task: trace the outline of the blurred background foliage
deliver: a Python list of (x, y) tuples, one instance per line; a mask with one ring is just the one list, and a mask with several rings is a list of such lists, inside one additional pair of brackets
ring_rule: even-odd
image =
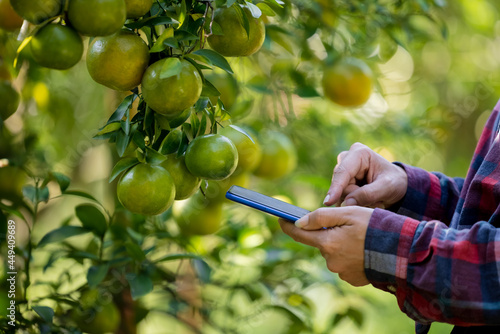
[[(251, 58), (229, 58), (239, 86), (232, 122), (255, 133), (273, 129), (287, 134), (296, 146), (300, 163), (293, 174), (272, 182), (252, 176), (249, 187), (270, 195), (279, 196), (311, 211), (320, 206), (327, 190), (337, 155), (356, 141), (364, 143), (391, 161), (399, 161), (454, 176), (464, 176), (482, 126), (500, 95), (500, 37), (499, 2), (494, 0), (421, 0), (287, 1), (276, 16), (266, 18), (266, 39), (263, 49)], [(134, 262), (140, 269), (133, 278), (110, 278), (106, 283), (119, 286), (118, 291), (144, 288), (149, 292), (133, 302), (137, 333), (349, 333), (413, 333), (413, 322), (400, 312), (393, 297), (369, 287), (352, 288), (328, 271), (318, 251), (296, 243), (280, 232), (276, 219), (237, 205), (225, 204), (223, 226), (215, 235), (183, 237), (171, 218), (171, 210), (160, 217), (146, 219), (116, 208), (115, 185), (106, 181), (117, 156), (113, 147), (93, 138), (124, 96), (99, 85), (88, 76), (84, 61), (66, 72), (40, 68), (29, 61), (29, 54), (21, 54), (22, 66), (12, 67), (19, 43), (15, 34), (0, 30), (0, 53), (12, 74), (17, 74), (14, 85), (22, 94), (22, 106), (4, 125), (0, 141), (0, 158), (7, 158), (14, 165), (22, 165), (39, 177), (52, 170), (69, 175), (72, 189), (82, 189), (97, 199), (119, 222), (105, 240), (105, 252), (114, 252), (126, 238), (128, 254), (140, 247)], [(68, 314), (75, 291), (88, 283), (89, 259), (77, 259), (75, 252), (90, 252), (98, 246), (95, 236), (83, 235), (40, 248), (33, 253), (29, 305), (24, 305), (25, 318), (37, 323), (38, 316), (28, 308), (37, 304), (52, 308), (57, 316)], [(364, 60), (375, 72), (376, 88), (366, 104), (358, 108), (342, 108), (322, 97), (321, 80), (323, 64), (341, 55), (351, 55)], [(75, 221), (74, 207), (87, 201), (78, 197), (64, 197), (40, 204), (38, 221), (31, 234), (31, 241), (36, 245), (50, 230)], [(29, 241), (28, 227), (34, 222), (16, 219), (18, 248), (22, 249)], [(451, 330), (451, 326), (435, 324), (431, 332), (440, 333)], [(193, 254), (193, 258), (164, 258), (178, 253)], [(50, 182), (51, 197), (56, 197), (61, 191)], [(72, 324), (59, 319), (58, 328), (71, 328)], [(115, 297), (117, 305), (130, 304)], [(147, 283), (155, 284), (148, 290)]]

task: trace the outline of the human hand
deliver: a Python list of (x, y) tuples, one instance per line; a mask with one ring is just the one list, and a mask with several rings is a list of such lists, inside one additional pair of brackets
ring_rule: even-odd
[(295, 223), (295, 225), (283, 219), (278, 220), (284, 233), (288, 235), (298, 242), (318, 248), (326, 261), (327, 267), (330, 271), (338, 273), (340, 278), (354, 286), (362, 286), (369, 283), (364, 272), (364, 250), (365, 238), (368, 225), (373, 209), (355, 206), (350, 207), (332, 208), (321, 208), (314, 211), (303, 217)]
[(324, 202), (325, 205), (330, 206), (334, 204), (345, 206), (357, 205), (362, 206), (386, 208), (396, 203), (403, 198), (406, 192), (408, 183), (406, 172), (401, 168), (393, 164), (363, 144), (356, 143), (351, 146), (349, 151), (342, 152), (337, 156), (338, 163), (335, 167), (330, 188)]

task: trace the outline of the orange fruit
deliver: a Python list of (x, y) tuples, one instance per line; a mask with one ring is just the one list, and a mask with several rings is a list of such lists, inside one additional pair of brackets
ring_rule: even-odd
[(265, 25), (261, 18), (254, 18), (248, 8), (243, 8), (243, 12), (247, 19), (249, 24), (249, 31), (248, 34), (241, 22), (240, 13), (232, 6), (228, 8), (219, 8), (214, 11), (214, 22), (219, 25), (222, 30), (223, 35), (212, 35), (208, 37), (208, 42), (211, 48), (224, 56), (231, 57), (248, 56), (258, 51), (264, 42), (265, 38)]
[(9, 31), (14, 31), (22, 26), (23, 18), (18, 15), (14, 10), (11, 4), (10, 5), (10, 0), (0, 0), (0, 28)]
[(21, 201), (23, 197), (22, 189), (25, 184), (27, 180), (27, 176), (25, 172), (20, 168), (15, 166), (7, 166), (3, 167), (0, 167), (0, 199), (6, 199), (16, 203)]
[(147, 13), (151, 9), (153, 2), (153, 0), (125, 0), (127, 18), (128, 18), (132, 19), (141, 17)]
[(21, 17), (34, 24), (39, 24), (49, 19), (58, 15), (62, 12), (63, 8), (63, 0), (10, 0), (11, 4), (13, 8)]
[(160, 165), (168, 171), (172, 177), (174, 182), (176, 191), (175, 200), (181, 200), (186, 199), (193, 195), (199, 188), (201, 183), (201, 179), (191, 174), (187, 168), (185, 164), (185, 156), (177, 157), (176, 153), (167, 156), (167, 159), (163, 162)]
[(245, 131), (237, 127), (233, 126), (227, 126), (219, 130), (219, 134), (223, 135), (231, 140), (235, 146), (238, 152), (238, 163), (237, 168), (234, 173), (237, 174), (244, 172), (251, 172), (256, 168), (260, 161), (262, 152), (260, 147), (256, 140), (247, 133), (241, 131)]
[(144, 73), (148, 65), (149, 59), (149, 50), (142, 38), (131, 32), (121, 31), (117, 33), (109, 36), (95, 38), (90, 45), (87, 54), (86, 60), (88, 72), (95, 81), (109, 88), (122, 91), (131, 90), (140, 84)]
[(142, 80), (142, 90), (144, 101), (148, 104), (150, 108), (159, 113), (170, 117), (174, 117), (193, 105), (197, 101), (200, 96), (202, 88), (202, 82), (201, 77), (197, 69), (188, 60), (181, 60), (181, 69), (179, 73), (170, 77), (162, 78), (161, 74), (165, 64), (167, 68), (170, 63), (166, 63), (169, 58), (165, 58), (158, 61), (147, 68)]
[(186, 200), (176, 202), (173, 207), (173, 215), (174, 219), (177, 223), (182, 234), (187, 236), (198, 235), (205, 235), (217, 232), (220, 228), (223, 221), (223, 215), (222, 204), (218, 203), (212, 203), (204, 197), (202, 193), (198, 192), (190, 198)]
[(189, 143), (185, 155), (185, 162), (188, 169), (193, 175), (206, 179), (213, 180), (221, 180), (230, 176), (236, 169), (238, 162), (238, 153), (236, 147), (228, 138), (218, 134), (208, 134), (197, 137)]
[(71, 312), (71, 317), (82, 331), (92, 334), (97, 334), (114, 333), (120, 324), (121, 316), (117, 307), (112, 301), (105, 297), (101, 296), (101, 293), (96, 289), (92, 289), (84, 292), (80, 298), (80, 307), (75, 307)]
[(106, 36), (118, 32), (124, 24), (126, 19), (126, 6), (124, 0), (71, 0), (69, 3), (67, 15), (69, 20), (75, 29), (84, 35), (91, 36)]
[(205, 76), (205, 78), (217, 88), (221, 95), (218, 97), (214, 96), (210, 97), (210, 101), (215, 105), (219, 97), (226, 110), (229, 110), (235, 103), (239, 93), (239, 89), (238, 84), (234, 76), (225, 72), (218, 74), (212, 73)]
[(324, 70), (322, 84), (325, 96), (334, 102), (342, 106), (351, 107), (359, 106), (365, 103), (371, 95), (373, 84), (372, 72), (368, 65), (357, 58), (347, 57), (338, 61), (332, 66), (327, 66)]
[(296, 150), (291, 140), (285, 135), (279, 132), (273, 131), (267, 131), (261, 135), (260, 140), (262, 151), (261, 159), (257, 167), (254, 171), (254, 174), (260, 177), (270, 179), (274, 179), (282, 177), (288, 174), (294, 170), (297, 164), (297, 155)]
[(81, 36), (73, 29), (67, 26), (63, 26), (59, 24), (48, 24), (39, 30), (33, 37), (30, 43), (33, 58), (37, 64), (44, 67), (61, 70), (70, 68), (78, 63), (82, 56), (84, 48)]
[(8, 119), (17, 109), (19, 105), (20, 100), (20, 96), (16, 90), (12, 86), (9, 81), (1, 80), (0, 83), (0, 101), (3, 101), (0, 105), (0, 119), (4, 120)]
[(127, 170), (118, 182), (117, 191), (117, 195), (120, 202), (125, 208), (134, 213), (146, 215), (156, 215), (164, 212), (172, 205), (175, 197), (175, 187), (173, 179), (168, 172), (163, 167), (142, 163)]

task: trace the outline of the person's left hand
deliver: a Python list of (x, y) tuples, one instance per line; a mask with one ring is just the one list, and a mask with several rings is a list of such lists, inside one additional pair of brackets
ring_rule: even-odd
[(364, 250), (365, 238), (368, 225), (373, 209), (355, 206), (331, 208), (321, 208), (314, 211), (303, 217), (294, 224), (283, 219), (278, 220), (282, 230), (296, 241), (318, 248), (325, 259), (328, 269), (334, 273), (338, 273), (340, 278), (354, 286), (363, 286), (369, 283), (364, 272)]

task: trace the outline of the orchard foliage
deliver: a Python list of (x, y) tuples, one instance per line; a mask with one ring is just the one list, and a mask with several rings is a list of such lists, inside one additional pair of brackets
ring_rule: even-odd
[[(8, 220), (16, 221), (16, 329), (23, 333), (164, 333), (166, 327), (177, 333), (321, 333), (346, 330), (364, 332), (372, 314), (389, 316), (382, 308), (370, 308), (370, 303), (383, 303), (376, 295), (354, 293), (331, 274), (313, 249), (299, 245), (280, 233), (276, 219), (226, 202), (223, 195), (232, 184), (251, 187), (308, 209), (317, 209), (328, 186), (336, 155), (355, 141), (365, 141), (387, 158), (459, 173), (465, 164), (444, 165), (445, 158), (459, 163), (467, 154), (446, 148), (471, 137), (454, 137), (454, 131), (473, 131), (476, 123), (466, 121), (491, 107), (498, 89), (497, 62), (480, 53), (494, 48), (495, 1), (459, 1), (451, 3), (441, 0), (285, 0), (0, 0), (0, 115), (0, 231), (2, 258), (8, 264), (4, 235)], [(6, 276), (0, 276), (0, 327), (9, 329), (5, 316)], [(462, 40), (476, 46), (470, 58), (463, 49)], [(473, 74), (471, 62), (479, 69)]]

